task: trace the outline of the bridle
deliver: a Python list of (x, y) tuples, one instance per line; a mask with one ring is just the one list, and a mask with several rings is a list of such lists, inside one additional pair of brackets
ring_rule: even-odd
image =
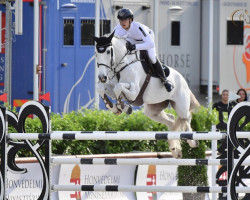
[[(113, 68), (113, 67), (115, 63), (114, 64), (113, 54), (113, 50), (112, 43), (108, 43), (110, 44), (103, 45), (101, 46), (96, 44), (96, 48), (99, 54), (100, 53), (104, 53), (106, 51), (107, 47), (111, 46), (112, 47), (111, 50), (111, 55), (110, 66), (107, 65), (103, 63), (98, 63), (97, 61), (97, 65), (99, 69), (99, 66), (104, 66), (111, 70), (112, 71), (114, 75), (111, 79), (115, 76), (117, 76), (119, 82), (120, 76), (120, 72), (122, 71), (128, 66), (138, 61), (140, 61), (140, 59), (138, 57), (137, 51), (133, 53), (131, 53), (131, 52), (127, 50), (127, 51), (123, 57), (121, 59), (116, 65), (117, 66)], [(121, 66), (120, 70), (116, 71), (116, 67), (121, 64), (122, 64), (123, 59), (129, 54), (131, 55), (134, 54), (136, 55), (136, 60), (129, 62), (131, 63), (125, 64), (122, 68)]]
[(100, 65), (101, 67), (101, 65), (106, 67), (110, 69), (111, 71), (115, 71), (113, 69), (114, 63), (113, 54), (113, 50), (112, 43), (108, 43), (110, 44), (103, 45), (101, 46), (96, 44), (96, 48), (98, 52), (98, 53), (102, 53), (106, 52), (107, 47), (111, 46), (111, 55), (110, 66), (107, 65), (103, 63), (99, 63), (97, 62), (98, 69)]

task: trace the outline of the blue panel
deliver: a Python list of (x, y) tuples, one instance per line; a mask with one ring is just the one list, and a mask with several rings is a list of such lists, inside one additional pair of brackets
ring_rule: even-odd
[(33, 7), (28, 3), (23, 3), (23, 35), (13, 35), (12, 52), (12, 69), (13, 67), (12, 74), (12, 99), (33, 99)]
[[(78, 110), (78, 108), (86, 105), (94, 98), (95, 78), (94, 61), (92, 61), (86, 70), (85, 74), (81, 80), (80, 79), (87, 63), (94, 54), (94, 46), (80, 46), (81, 30), (81, 19), (94, 19), (95, 15), (95, 3), (74, 3), (77, 7), (77, 9), (64, 9), (60, 6), (66, 3), (71, 3), (71, 0), (64, 0), (56, 1), (46, 0), (47, 5), (46, 18), (46, 63), (42, 66), (46, 68), (45, 92), (50, 92), (51, 98), (52, 111), (56, 113), (63, 112), (65, 101), (67, 96), (72, 88), (73, 88), (69, 103), (69, 111), (74, 110)], [(33, 99), (33, 14), (33, 7), (27, 2), (23, 4), (24, 13), (23, 20), (23, 35), (14, 37), (13, 45), (12, 74), (12, 95), (13, 99)], [(63, 46), (63, 17), (75, 17), (75, 43), (73, 47), (68, 48)], [(0, 70), (2, 67), (2, 58), (4, 58), (4, 54), (0, 54)], [(64, 68), (60, 65), (64, 62), (70, 64)], [(72, 86), (79, 81), (79, 82), (75, 88)], [(0, 85), (1, 81), (1, 69), (0, 71)], [(4, 6), (2, 10), (6, 10)], [(1, 84), (0, 86), (0, 93), (1, 91)]]
[[(53, 18), (52, 22), (48, 21), (50, 27), (53, 29), (48, 32), (50, 38), (48, 41), (48, 51), (47, 63), (54, 62), (53, 79), (54, 77), (54, 88), (52, 88), (52, 81), (48, 79), (52, 78), (52, 74), (49, 78), (45, 79), (48, 80), (47, 84), (49, 83), (48, 89), (52, 91), (53, 95), (52, 110), (55, 112), (62, 112), (66, 104), (69, 111), (73, 110), (77, 110), (81, 107), (89, 103), (94, 97), (94, 90), (95, 86), (94, 79), (94, 61), (92, 61), (86, 70), (84, 77), (83, 74), (86, 65), (89, 60), (94, 54), (94, 46), (81, 46), (80, 41), (81, 35), (81, 18), (94, 18), (95, 12), (95, 3), (75, 3), (78, 9), (71, 9), (61, 8), (62, 5), (71, 1), (62, 0), (60, 3), (59, 10), (56, 11), (59, 15), (51, 17), (53, 11), (49, 9), (48, 17), (49, 19)], [(63, 19), (74, 17), (74, 33), (75, 35), (73, 47), (66, 47), (62, 45), (63, 41)], [(62, 63), (68, 63), (68, 66), (64, 67), (61, 66)], [(58, 52), (52, 56), (49, 52)], [(67, 103), (66, 98), (69, 94), (70, 96)], [(54, 26), (50, 23), (54, 23), (57, 22), (57, 25)], [(58, 20), (54, 19), (58, 16)]]

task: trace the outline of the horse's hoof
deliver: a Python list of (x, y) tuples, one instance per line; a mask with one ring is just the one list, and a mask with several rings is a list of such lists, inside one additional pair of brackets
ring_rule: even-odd
[(182, 151), (181, 150), (176, 148), (172, 148), (171, 151), (173, 157), (177, 159), (181, 159), (182, 157)]
[(128, 113), (128, 115), (132, 113), (132, 111), (133, 111), (131, 106), (130, 105), (126, 113), (127, 115)]
[(119, 115), (123, 112), (119, 109), (118, 108), (117, 112), (114, 112), (115, 115)]
[(187, 140), (188, 143), (191, 148), (195, 148), (199, 146), (199, 141), (197, 140)]

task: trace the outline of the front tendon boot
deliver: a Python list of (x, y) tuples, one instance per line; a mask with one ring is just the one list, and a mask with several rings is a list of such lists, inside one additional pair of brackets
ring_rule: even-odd
[(168, 81), (163, 70), (162, 66), (159, 61), (158, 58), (155, 64), (153, 64), (153, 66), (156, 70), (156, 71), (158, 74), (163, 83), (166, 88), (168, 92), (171, 92), (174, 86), (173, 85), (170, 81)]

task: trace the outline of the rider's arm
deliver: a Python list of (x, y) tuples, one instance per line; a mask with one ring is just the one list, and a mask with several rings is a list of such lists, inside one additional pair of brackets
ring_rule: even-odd
[(154, 48), (154, 41), (152, 37), (150, 35), (144, 28), (145, 27), (139, 26), (137, 31), (135, 31), (139, 34), (143, 41), (143, 43), (137, 44), (136, 45), (136, 49), (139, 50), (145, 50), (149, 49)]

